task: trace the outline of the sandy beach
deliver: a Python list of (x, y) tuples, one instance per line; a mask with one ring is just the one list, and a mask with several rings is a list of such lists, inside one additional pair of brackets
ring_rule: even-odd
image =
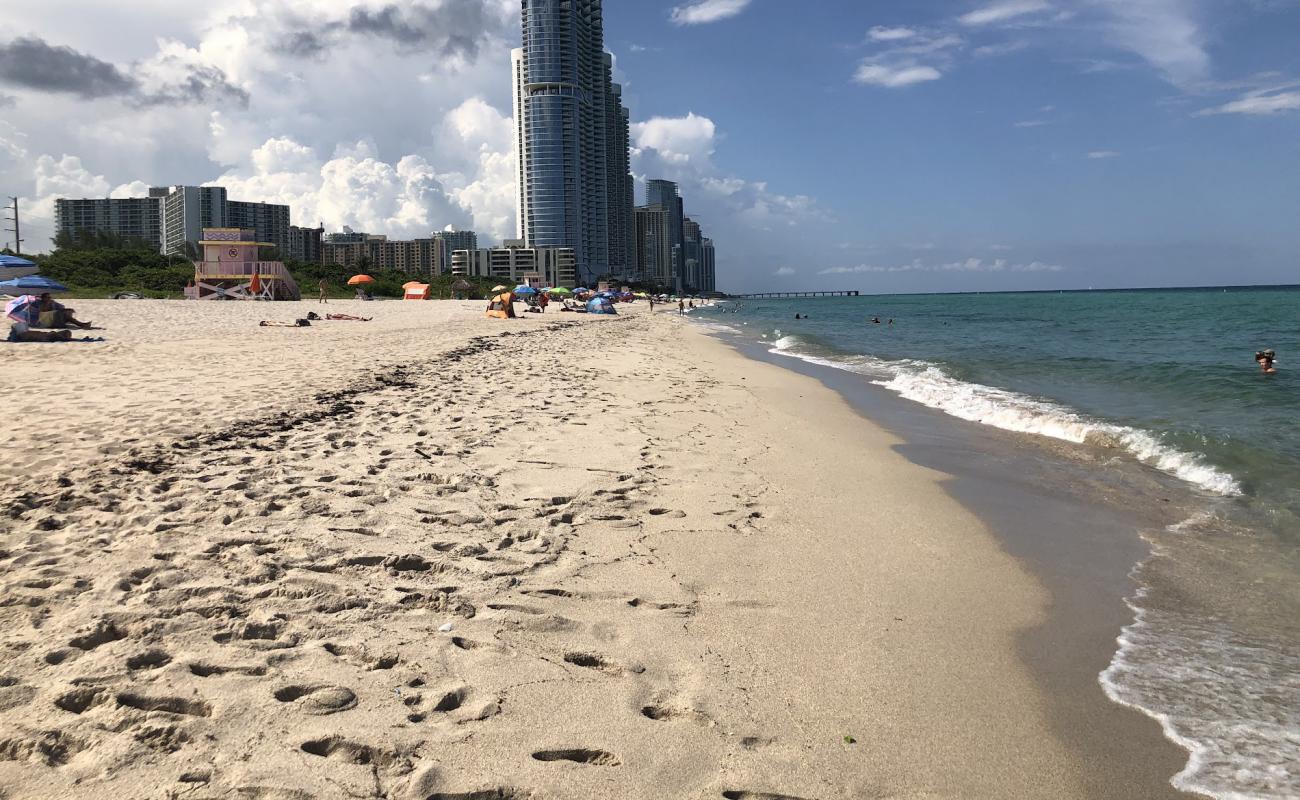
[[(483, 318), (481, 302), (288, 304), (76, 301), (79, 316), (105, 326), (105, 344), (6, 345), (0, 384), (10, 408), (0, 424), (8, 455), (1, 467), (0, 797), (9, 798), (623, 798), (1170, 798), (1171, 751), (1153, 726), (1104, 764), (1066, 744), (1043, 679), (1024, 663), (1017, 642), (1046, 623), (1052, 600), (1042, 581), (1005, 550), (991, 529), (944, 490), (945, 475), (899, 455), (900, 440), (866, 420), (817, 380), (744, 357), (676, 315), (632, 307), (616, 319), (554, 313), (505, 322)], [(303, 329), (258, 328), (258, 319), (294, 320), (313, 310), (373, 315), (373, 322), (322, 322)]]

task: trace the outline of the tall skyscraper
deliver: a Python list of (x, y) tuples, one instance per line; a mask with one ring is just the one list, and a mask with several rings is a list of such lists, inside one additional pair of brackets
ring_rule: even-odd
[(647, 207), (660, 207), (668, 213), (667, 222), (673, 257), (670, 273), (677, 281), (675, 288), (681, 289), (685, 278), (684, 206), (677, 183), (660, 179), (652, 179), (647, 182)]
[(512, 52), (519, 190), (519, 234), (529, 247), (573, 247), (577, 258), (580, 278), (584, 283), (611, 272), (613, 267), (626, 268), (631, 209), (623, 180), (631, 181), (627, 168), (628, 144), (620, 91), (612, 81), (612, 59), (603, 50), (602, 0), (522, 0), (522, 48)]

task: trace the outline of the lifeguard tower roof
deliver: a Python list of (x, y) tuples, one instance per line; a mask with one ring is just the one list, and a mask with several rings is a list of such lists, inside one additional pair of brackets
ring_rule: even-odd
[(245, 245), (275, 247), (275, 243), (257, 241), (256, 231), (252, 229), (228, 228), (203, 228), (203, 238), (199, 241), (199, 245)]

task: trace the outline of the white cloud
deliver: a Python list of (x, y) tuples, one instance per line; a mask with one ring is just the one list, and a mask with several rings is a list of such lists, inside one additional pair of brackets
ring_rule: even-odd
[(925, 273), (1041, 273), (1066, 271), (1063, 266), (1036, 261), (1019, 264), (1013, 264), (1004, 259), (987, 260), (978, 258), (969, 258), (960, 261), (938, 264), (927, 264), (918, 259), (910, 263), (897, 266), (858, 265), (850, 267), (835, 267), (822, 270), (817, 273), (822, 275), (843, 274)]
[(964, 26), (976, 27), (1003, 22), (1027, 15), (1042, 12), (1051, 8), (1050, 4), (1042, 0), (1002, 0), (962, 15), (957, 19)]
[(774, 272), (774, 275), (784, 277), (791, 276), (797, 274), (796, 270), (790, 267), (781, 267)]
[(1116, 158), (1120, 156), (1119, 152), (1108, 150), (1095, 150), (1087, 153), (1086, 158), (1094, 160), (1103, 160)]
[(868, 37), (871, 41), (878, 42), (897, 41), (909, 39), (918, 35), (914, 29), (906, 27), (893, 27), (875, 26), (868, 32)]
[(1211, 62), (1205, 48), (1205, 39), (1194, 16), (1196, 8), (1195, 0), (1090, 0), (1109, 15), (1104, 27), (1107, 38), (1116, 46), (1136, 54), (1163, 73), (1166, 78), (1177, 85), (1187, 86), (1205, 78)]
[(1300, 111), (1300, 91), (1262, 90), (1248, 93), (1240, 98), (1217, 107), (1201, 110), (1196, 116), (1202, 116), (1222, 114), (1269, 115), (1283, 112)]
[(920, 83), (937, 80), (942, 77), (942, 73), (933, 67), (922, 65), (911, 65), (889, 66), (863, 63), (855, 72), (854, 79), (859, 84), (880, 86), (887, 88), (900, 88)]
[(671, 118), (659, 117), (631, 125), (631, 136), (637, 149), (649, 148), (655, 150), (664, 160), (683, 164), (688, 163), (707, 164), (713, 153), (716, 127), (711, 119), (691, 113), (684, 117)]
[(1048, 121), (1042, 120), (1026, 120), (1022, 121), (1019, 121), (1013, 124), (1013, 127), (1018, 128), (1032, 128), (1044, 126), (1050, 124)]
[(671, 21), (678, 25), (692, 25), (712, 23), (739, 15), (750, 5), (751, 0), (695, 0), (697, 1), (673, 8), (671, 12)]

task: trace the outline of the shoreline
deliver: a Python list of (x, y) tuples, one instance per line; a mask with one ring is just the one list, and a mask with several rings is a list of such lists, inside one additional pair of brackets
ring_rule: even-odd
[[(1089, 797), (1107, 796), (1108, 787), (1149, 784), (1142, 797), (1190, 798), (1208, 796), (1176, 788), (1169, 781), (1187, 765), (1190, 752), (1166, 735), (1162, 722), (1144, 710), (1111, 700), (1099, 680), (1119, 649), (1118, 638), (1136, 616), (1129, 602), (1139, 587), (1132, 576), (1148, 561), (1154, 546), (1143, 533), (1193, 513), (1187, 510), (1168, 517), (1136, 514), (1115, 503), (1100, 486), (1085, 485), (1079, 474), (1098, 465), (1078, 462), (1063, 444), (969, 422), (899, 397), (853, 373), (794, 357), (772, 353), (766, 343), (746, 341), (735, 331), (717, 329), (712, 334), (746, 358), (813, 378), (840, 395), (863, 419), (903, 439), (895, 449), (913, 463), (948, 474), (942, 485), (946, 493), (985, 522), (1005, 551), (1027, 567), (1048, 588), (1052, 599), (1043, 623), (1023, 632), (1019, 646), (1022, 661), (1032, 669), (1050, 706), (1055, 734), (1100, 768), (1088, 771)], [(1080, 479), (1081, 489), (1029, 477), (1063, 469)], [(1143, 750), (1140, 759), (1132, 756), (1134, 747)]]
[[(344, 792), (423, 799), (481, 792), (507, 798), (688, 797), (1010, 796), (1068, 798), (1156, 796), (1169, 776), (1093, 763), (1061, 737), (1049, 695), (1022, 658), (1023, 636), (1050, 619), (1051, 590), (948, 490), (949, 474), (908, 461), (905, 441), (863, 417), (830, 387), (782, 367), (754, 362), (688, 324), (635, 307), (612, 320), (556, 315), (502, 323), (482, 319), (481, 304), (355, 304), (378, 322), (288, 330), (254, 328), (257, 315), (303, 316), (315, 304), (123, 304), (87, 304), (111, 322), (108, 345), (24, 351), (8, 382), (39, 366), (49, 388), (8, 420), (4, 432), (23, 456), (0, 474), (14, 501), (0, 553), (5, 568), (0, 719), (7, 729), (0, 778), (13, 797), (161, 794), (303, 798)], [(16, 421), (41, 411), (47, 427), (37, 431)], [(1146, 744), (1121, 754), (1135, 764), (1151, 754)]]

